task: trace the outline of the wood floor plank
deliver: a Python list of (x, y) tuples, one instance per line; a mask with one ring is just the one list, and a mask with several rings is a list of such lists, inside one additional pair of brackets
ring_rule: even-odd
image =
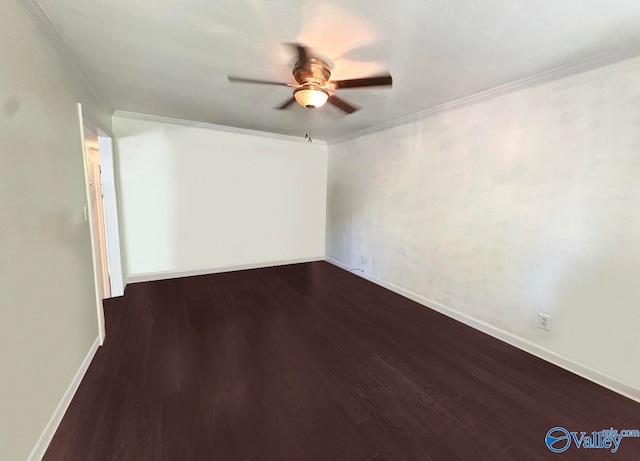
[(308, 461), (309, 459), (302, 447), (299, 440), (290, 424), (287, 423), (282, 426), (280, 426), (278, 431), (275, 432), (277, 438), (283, 454), (283, 460), (293, 460)]
[(356, 454), (343, 436), (332, 424), (327, 416), (324, 412), (324, 408), (333, 404), (332, 399), (320, 383), (315, 383), (310, 379), (306, 379), (301, 376), (305, 371), (292, 371), (284, 374), (285, 380), (294, 393), (297, 400), (301, 405), (315, 430), (336, 460), (349, 459), (355, 459)]
[[(317, 262), (127, 285), (125, 297), (104, 302), (108, 338), (97, 352), (43, 459), (49, 460), (311, 461), (350, 460), (448, 461), (487, 460), (522, 461), (553, 458), (543, 441), (547, 431), (555, 425), (588, 432), (605, 428), (634, 429), (640, 424), (640, 404), (632, 401), (325, 262)], [(624, 439), (619, 452), (571, 449), (561, 455), (566, 461), (595, 460), (636, 460), (640, 451), (640, 439)]]
[(334, 458), (321, 438), (304, 408), (298, 400), (295, 391), (292, 389), (283, 376), (279, 376), (273, 378), (272, 385), (289, 421), (305, 452), (307, 457), (310, 461), (317, 460), (333, 460)]
[(172, 461), (184, 459), (184, 443), (182, 438), (176, 438), (168, 442), (163, 442), (161, 446), (161, 461)]
[(138, 389), (128, 390), (125, 399), (122, 414), (114, 441), (114, 445), (112, 450), (114, 459), (123, 459), (131, 446), (135, 444), (140, 436), (140, 428), (145, 395), (144, 391)]
[(337, 432), (338, 431), (351, 447), (355, 455), (355, 460), (367, 460), (371, 459), (377, 455), (377, 450), (363, 438), (362, 434), (358, 431), (357, 427), (352, 421), (349, 416), (339, 404), (335, 404), (324, 409), (325, 414)]
[(393, 442), (390, 436), (386, 433), (385, 429), (377, 418), (370, 418), (370, 419), (358, 425), (358, 427), (362, 435), (370, 446), (374, 447), (378, 452), (378, 456), (385, 460), (404, 461), (412, 461), (401, 448)]
[[(73, 408), (73, 412), (67, 411), (63, 419), (70, 418), (76, 420), (75, 424), (71, 423), (75, 428), (67, 445), (65, 454), (63, 459), (73, 460), (74, 459), (89, 459), (89, 454), (93, 447), (93, 441), (97, 435), (96, 428), (96, 422), (100, 421), (102, 413), (106, 405), (106, 400), (104, 396), (108, 395), (110, 380), (108, 376), (99, 376), (89, 382), (80, 383), (87, 387), (87, 397), (84, 405), (80, 408), (76, 406)], [(57, 455), (53, 449), (45, 454), (44, 459), (56, 459)], [(54, 443), (49, 446), (55, 448)], [(54, 440), (58, 435), (56, 433)]]
[(416, 438), (420, 435), (425, 432), (425, 428), (416, 420), (382, 388), (376, 388), (366, 393), (367, 397), (367, 401), (371, 403), (378, 415), (384, 420), (388, 421), (395, 429), (398, 434), (408, 440)]

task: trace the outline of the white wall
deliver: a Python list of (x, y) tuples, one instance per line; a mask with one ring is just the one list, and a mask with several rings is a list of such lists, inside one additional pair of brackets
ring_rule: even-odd
[(128, 279), (138, 280), (140, 274), (155, 274), (150, 278), (163, 278), (166, 274), (323, 257), (325, 236), (327, 145), (323, 143), (309, 143), (246, 133), (223, 131), (204, 126), (188, 126), (135, 117), (115, 115), (113, 125), (118, 145), (118, 178), (120, 189), (124, 257)]
[[(639, 335), (640, 319), (640, 58), (620, 63), (414, 121), (329, 147), (327, 257), (351, 267), (363, 267), (367, 275), (405, 290), (433, 306), (491, 330), (507, 332), (548, 357), (559, 354), (556, 361), (570, 361), (632, 386), (640, 397)], [(551, 313), (553, 330), (548, 333), (536, 328), (537, 312)], [(367, 254), (370, 263), (361, 266), (360, 254)]]
[(110, 111), (101, 109), (75, 77), (67, 71), (63, 62), (23, 9), (13, 0), (3, 0), (0, 4), (0, 209), (0, 416), (0, 460), (23, 460), (27, 458), (97, 337), (98, 333), (89, 224), (84, 222), (83, 210), (86, 200), (80, 125), (77, 102), (81, 101), (97, 110), (93, 118), (108, 122)]

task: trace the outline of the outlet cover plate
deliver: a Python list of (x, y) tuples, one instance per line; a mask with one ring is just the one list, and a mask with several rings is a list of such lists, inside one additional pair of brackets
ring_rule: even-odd
[(538, 313), (538, 328), (542, 329), (546, 331), (551, 331), (551, 316), (547, 314), (542, 313)]

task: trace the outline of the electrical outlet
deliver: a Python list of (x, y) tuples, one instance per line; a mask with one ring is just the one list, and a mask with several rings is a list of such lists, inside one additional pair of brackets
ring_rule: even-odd
[(367, 256), (365, 255), (361, 255), (361, 264), (366, 265), (367, 263)]
[(547, 314), (539, 313), (538, 316), (538, 328), (548, 331), (551, 331), (551, 316)]

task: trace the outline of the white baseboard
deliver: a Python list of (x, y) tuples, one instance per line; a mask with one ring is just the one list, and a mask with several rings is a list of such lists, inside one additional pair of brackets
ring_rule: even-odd
[[(640, 389), (632, 385), (573, 360), (551, 350), (473, 317), (394, 284), (360, 271), (353, 271), (352, 273), (383, 287), (478, 330), (551, 363), (640, 403)], [(347, 264), (325, 256), (326, 261), (345, 270), (351, 269)]]
[(100, 344), (100, 339), (98, 336), (90, 348), (90, 349), (63, 396), (27, 459), (27, 461), (40, 461), (43, 457), (57, 429), (75, 394)]
[(288, 260), (275, 261), (246, 264), (214, 268), (210, 268), (175, 271), (163, 271), (148, 273), (141, 273), (128, 275), (126, 279), (128, 284), (133, 283), (152, 281), (211, 274), (242, 270), (271, 267), (292, 264), (320, 261), (325, 260), (324, 256), (317, 256), (315, 257), (303, 258)]

